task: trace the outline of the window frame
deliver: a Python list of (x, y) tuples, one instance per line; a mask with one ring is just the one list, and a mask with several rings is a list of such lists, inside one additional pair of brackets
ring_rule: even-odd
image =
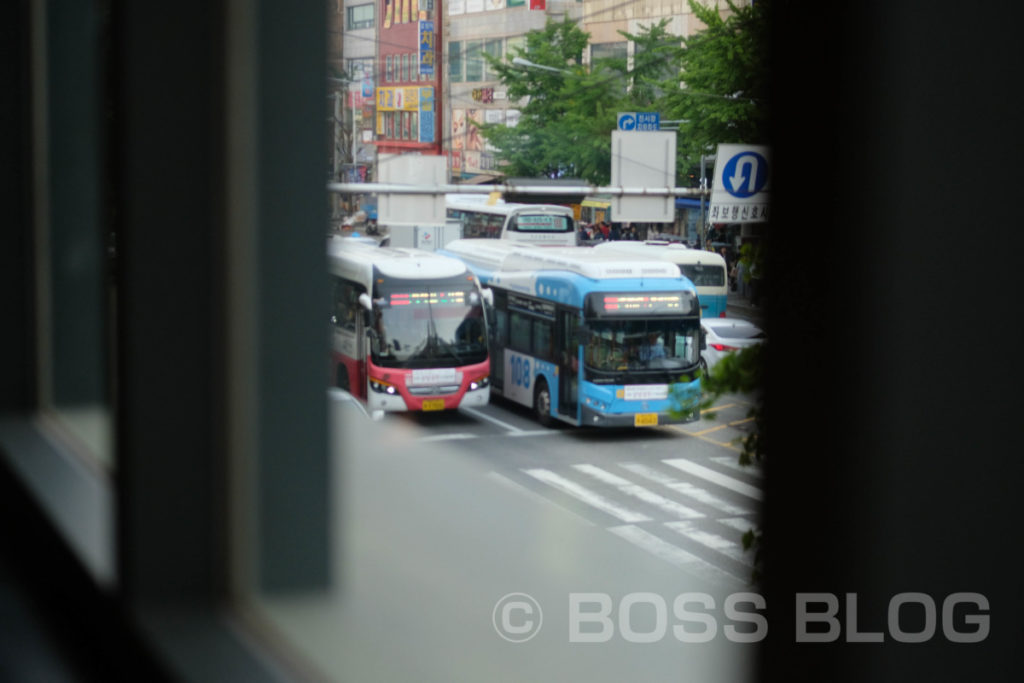
[[(346, 29), (350, 31), (357, 30), (370, 29), (375, 27), (375, 11), (376, 13), (375, 3), (370, 3), (355, 5), (351, 5), (345, 8), (346, 18)], [(357, 19), (355, 16), (358, 10), (365, 10), (369, 9), (369, 18)]]

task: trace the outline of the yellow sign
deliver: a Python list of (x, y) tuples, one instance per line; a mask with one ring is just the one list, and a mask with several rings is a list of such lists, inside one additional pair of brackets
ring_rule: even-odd
[(418, 111), (420, 107), (420, 87), (377, 87), (377, 111)]

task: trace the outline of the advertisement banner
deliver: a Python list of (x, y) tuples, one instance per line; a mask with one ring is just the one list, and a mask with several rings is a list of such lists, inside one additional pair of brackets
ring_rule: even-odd
[(434, 91), (433, 87), (423, 87), (419, 89), (419, 141), (424, 142), (431, 143), (435, 142), (435, 130)]

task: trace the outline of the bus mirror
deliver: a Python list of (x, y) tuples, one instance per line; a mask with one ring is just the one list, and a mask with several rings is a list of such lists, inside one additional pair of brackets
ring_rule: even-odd
[(359, 303), (365, 310), (370, 311), (372, 310), (372, 301), (369, 295), (364, 292), (359, 295), (358, 300)]
[(492, 288), (483, 288), (481, 291), (482, 296), (486, 304), (493, 307), (494, 303), (494, 294)]
[(702, 351), (707, 348), (706, 335), (702, 328), (699, 333), (699, 347)]
[(576, 332), (576, 340), (578, 344), (586, 344), (589, 342), (591, 335), (591, 331), (588, 327), (584, 326), (580, 326)]

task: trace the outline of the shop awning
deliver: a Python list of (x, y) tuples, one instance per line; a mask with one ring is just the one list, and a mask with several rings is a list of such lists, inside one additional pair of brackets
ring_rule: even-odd
[(701, 200), (697, 199), (682, 197), (676, 197), (675, 204), (677, 208), (700, 208), (701, 204)]

